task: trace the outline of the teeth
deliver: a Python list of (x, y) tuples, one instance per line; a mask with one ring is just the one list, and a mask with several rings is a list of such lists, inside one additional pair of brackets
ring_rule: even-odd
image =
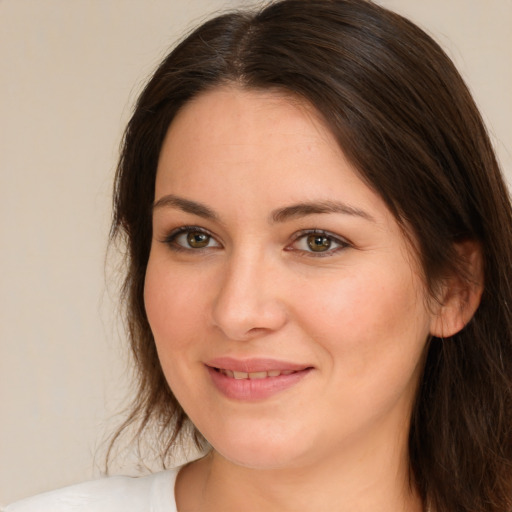
[(268, 375), (267, 376), (267, 372), (264, 371), (262, 372), (257, 372), (249, 373), (249, 378), (252, 379), (265, 379)]
[(233, 371), (226, 369), (219, 369), (220, 373), (234, 379), (239, 380), (249, 379), (253, 380), (264, 379), (270, 377), (277, 377), (281, 375), (289, 375), (296, 372), (289, 370), (282, 370), (284, 371), (277, 370), (254, 372), (249, 373), (245, 372)]

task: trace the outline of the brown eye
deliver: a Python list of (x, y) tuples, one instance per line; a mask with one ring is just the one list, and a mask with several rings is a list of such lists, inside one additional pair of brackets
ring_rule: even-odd
[(162, 240), (172, 251), (187, 251), (191, 253), (203, 254), (202, 249), (206, 250), (215, 249), (220, 249), (222, 246), (213, 235), (200, 227), (190, 226), (182, 226), (172, 232)]
[(329, 250), (331, 247), (332, 243), (331, 239), (325, 236), (317, 234), (312, 234), (307, 237), (307, 244), (312, 251), (317, 252), (323, 252)]
[(205, 233), (199, 232), (192, 232), (187, 233), (187, 241), (188, 245), (192, 248), (203, 248), (208, 246), (211, 237)]
[(303, 230), (295, 234), (295, 241), (285, 250), (293, 250), (304, 256), (316, 257), (325, 257), (332, 256), (352, 246), (352, 244), (342, 237), (319, 229), (312, 230)]

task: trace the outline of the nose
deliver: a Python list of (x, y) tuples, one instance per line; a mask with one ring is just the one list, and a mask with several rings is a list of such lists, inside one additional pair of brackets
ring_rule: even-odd
[(233, 254), (226, 264), (218, 292), (213, 302), (213, 322), (229, 339), (243, 341), (262, 336), (277, 331), (287, 323), (287, 312), (281, 296), (283, 291), (280, 285), (279, 273), (273, 264), (259, 254)]

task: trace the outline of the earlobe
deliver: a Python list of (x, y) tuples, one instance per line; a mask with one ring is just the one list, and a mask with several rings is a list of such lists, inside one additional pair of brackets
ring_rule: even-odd
[(433, 314), (430, 327), (430, 334), (435, 337), (444, 338), (452, 336), (464, 328), (471, 319), (479, 306), (484, 286), (484, 276), (482, 250), (480, 244), (472, 239), (463, 242), (457, 243), (455, 247), (460, 259), (462, 268), (461, 272), (446, 279), (443, 283), (437, 299), (436, 310)]

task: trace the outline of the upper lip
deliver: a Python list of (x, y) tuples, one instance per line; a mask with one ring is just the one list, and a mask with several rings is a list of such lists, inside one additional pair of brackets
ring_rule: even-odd
[(260, 358), (238, 359), (230, 357), (219, 357), (204, 363), (208, 366), (214, 368), (248, 373), (268, 371), (300, 371), (311, 367), (312, 365), (296, 363), (268, 358)]

